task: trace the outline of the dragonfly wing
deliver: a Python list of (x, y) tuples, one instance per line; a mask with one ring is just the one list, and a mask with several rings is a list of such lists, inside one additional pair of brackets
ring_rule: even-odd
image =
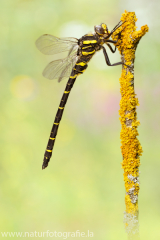
[(75, 65), (77, 59), (75, 55), (74, 59), (73, 57), (66, 66), (61, 73), (60, 77), (58, 78), (58, 82), (60, 82), (63, 78), (70, 77), (71, 73), (72, 70)]
[(77, 55), (73, 55), (72, 57), (68, 57), (64, 59), (61, 59), (50, 62), (46, 67), (43, 72), (43, 76), (51, 80), (54, 79), (58, 79), (59, 82), (60, 80), (61, 82), (62, 78), (69, 77), (71, 73), (73, 67), (74, 67), (76, 60)]
[(43, 35), (37, 39), (36, 43), (35, 43), (37, 47), (42, 53), (47, 55), (51, 55), (67, 51), (69, 51), (69, 52), (76, 47), (78, 48), (78, 39), (74, 38), (58, 38), (54, 36), (47, 34), (45, 34)]

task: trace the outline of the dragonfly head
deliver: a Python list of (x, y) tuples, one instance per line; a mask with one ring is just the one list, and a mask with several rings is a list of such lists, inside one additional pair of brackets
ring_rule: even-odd
[(102, 23), (101, 25), (98, 25), (94, 27), (95, 32), (99, 35), (109, 34), (108, 33), (108, 29), (106, 24)]

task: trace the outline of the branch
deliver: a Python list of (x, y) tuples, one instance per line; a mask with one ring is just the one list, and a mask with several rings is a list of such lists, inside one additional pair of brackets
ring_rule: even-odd
[(139, 181), (139, 175), (140, 157), (142, 154), (142, 148), (138, 139), (137, 140), (138, 133), (137, 129), (139, 122), (137, 119), (136, 107), (139, 105), (138, 100), (135, 96), (134, 87), (134, 70), (135, 52), (139, 42), (141, 38), (149, 29), (147, 25), (141, 27), (141, 30), (137, 31), (136, 30), (135, 22), (137, 21), (136, 16), (134, 12), (129, 12), (125, 11), (122, 15), (121, 20), (123, 24), (112, 36), (113, 40), (117, 40), (117, 34), (122, 31), (120, 40), (115, 44), (119, 51), (121, 55), (122, 62), (128, 66), (123, 65), (122, 70), (120, 81), (120, 90), (121, 94), (120, 107), (119, 114), (120, 112), (120, 119), (122, 127), (120, 135), (121, 141), (121, 150), (123, 159), (122, 166), (124, 170), (124, 179), (126, 192), (125, 197), (126, 210), (124, 216), (125, 227), (128, 234), (128, 239), (139, 239), (138, 207)]

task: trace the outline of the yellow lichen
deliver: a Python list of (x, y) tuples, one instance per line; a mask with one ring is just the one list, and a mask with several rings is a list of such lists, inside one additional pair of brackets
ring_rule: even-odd
[[(126, 213), (137, 214), (138, 210), (138, 203), (139, 183), (138, 179), (139, 175), (140, 157), (142, 154), (142, 148), (138, 139), (137, 140), (138, 133), (137, 128), (140, 123), (137, 119), (136, 108), (139, 104), (134, 91), (134, 72), (133, 70), (135, 57), (135, 53), (137, 45), (142, 36), (148, 31), (148, 25), (142, 26), (140, 31), (136, 31), (135, 23), (137, 20), (136, 16), (134, 12), (128, 12), (126, 11), (122, 14), (121, 21), (125, 23), (113, 33), (115, 34), (112, 36), (113, 40), (117, 40), (117, 34), (122, 31), (121, 37), (116, 44), (115, 44), (122, 56), (122, 61), (127, 65), (132, 67), (130, 68), (124, 65), (120, 79), (120, 90), (122, 98), (121, 97), (119, 114), (122, 127), (120, 135), (121, 141), (121, 150), (123, 158), (122, 167), (124, 170), (124, 179), (126, 192), (125, 199), (126, 209)], [(132, 199), (137, 196), (136, 200)]]

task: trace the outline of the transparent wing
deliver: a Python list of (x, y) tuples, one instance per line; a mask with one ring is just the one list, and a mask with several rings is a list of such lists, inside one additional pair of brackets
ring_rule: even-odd
[(50, 55), (56, 54), (61, 52), (70, 51), (68, 52), (72, 51), (72, 48), (78, 47), (78, 39), (74, 38), (58, 38), (54, 36), (48, 34), (44, 34), (46, 35), (43, 35), (37, 39), (36, 43), (35, 43), (37, 47), (43, 54)]
[(76, 62), (77, 56), (77, 54), (73, 54), (73, 50), (72, 53), (72, 57), (71, 55), (66, 58), (53, 61), (49, 63), (46, 67), (43, 72), (43, 76), (51, 80), (54, 79), (58, 79), (59, 83), (63, 78), (70, 76), (72, 69), (74, 66)]

